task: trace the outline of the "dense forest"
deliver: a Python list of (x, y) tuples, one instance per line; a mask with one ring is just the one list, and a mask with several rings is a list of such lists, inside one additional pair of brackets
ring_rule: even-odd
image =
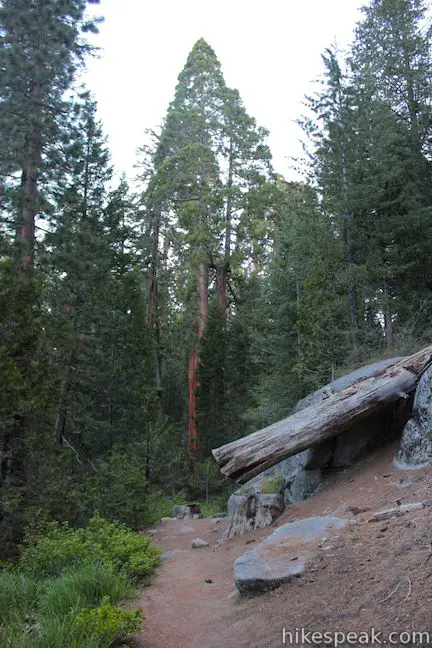
[(26, 526), (37, 520), (65, 520), (83, 526), (95, 512), (137, 527), (152, 519), (162, 503), (184, 498), (223, 500), (228, 488), (211, 457), (211, 449), (266, 425), (288, 413), (299, 398), (348, 369), (377, 358), (408, 352), (432, 340), (432, 43), (426, 3), (421, 0), (373, 0), (364, 7), (348, 53), (331, 46), (322, 55), (323, 74), (298, 118), (303, 130), (304, 158), (296, 163), (304, 180), (290, 183), (274, 172), (266, 132), (247, 111), (238, 90), (227, 86), (215, 52), (202, 38), (191, 48), (161, 127), (137, 153), (137, 179), (117, 181), (94, 99), (78, 82), (100, 22), (87, 16), (91, 0), (1, 0), (0, 15), (0, 546), (7, 551), (19, 541)]

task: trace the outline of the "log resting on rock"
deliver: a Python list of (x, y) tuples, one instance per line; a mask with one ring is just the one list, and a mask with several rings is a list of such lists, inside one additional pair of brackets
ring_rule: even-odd
[(432, 361), (432, 344), (418, 352), (394, 363), (385, 369), (379, 370), (370, 377), (359, 381), (338, 393), (329, 393), (324, 400), (263, 429), (213, 450), (213, 455), (220, 467), (222, 473), (240, 483), (244, 483), (280, 461), (303, 450), (313, 447), (331, 438), (352, 427), (354, 423), (363, 420), (389, 405), (408, 398), (415, 389), (419, 378)]

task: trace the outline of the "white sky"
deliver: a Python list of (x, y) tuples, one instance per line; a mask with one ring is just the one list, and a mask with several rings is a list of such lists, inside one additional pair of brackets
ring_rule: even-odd
[(102, 48), (100, 59), (89, 61), (86, 82), (99, 104), (99, 114), (104, 124), (116, 170), (132, 177), (137, 148), (145, 142), (144, 129), (159, 127), (173, 96), (177, 78), (194, 43), (202, 36), (215, 51), (220, 62), (227, 84), (238, 89), (249, 114), (270, 131), (269, 142), (273, 155), (275, 169), (287, 177), (293, 177), (287, 157), (300, 154), (300, 132), (294, 121), (303, 113), (302, 102), (304, 95), (311, 92), (311, 82), (322, 73), (321, 52), (335, 40), (341, 48), (350, 42), (353, 28), (360, 15), (357, 9), (365, 3), (359, 0), (102, 0), (97, 12), (106, 17), (94, 42)]

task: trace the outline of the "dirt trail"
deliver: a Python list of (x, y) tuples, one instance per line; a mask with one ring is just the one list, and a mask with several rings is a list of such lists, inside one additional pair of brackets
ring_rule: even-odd
[[(273, 530), (260, 530), (215, 547), (215, 542), (222, 535), (227, 520), (165, 521), (152, 530), (155, 543), (168, 553), (152, 585), (144, 590), (138, 603), (144, 610), (143, 634), (136, 640), (138, 648), (274, 648), (282, 645), (282, 628), (289, 630), (303, 627), (316, 631), (368, 631), (372, 627), (384, 633), (394, 631), (430, 631), (432, 644), (432, 552), (429, 545), (432, 540), (432, 470), (400, 471), (392, 467), (394, 446), (382, 449), (344, 472), (330, 477), (314, 497), (291, 508), (276, 522), (275, 527), (296, 518), (330, 513), (353, 519), (353, 524), (327, 540), (317, 543), (315, 556), (302, 577), (262, 596), (240, 600), (232, 595), (236, 590), (232, 573), (234, 560)], [(427, 508), (385, 522), (367, 523), (372, 512), (395, 504), (423, 500)], [(209, 548), (191, 549), (191, 542), (196, 537), (206, 538), (210, 544)]]

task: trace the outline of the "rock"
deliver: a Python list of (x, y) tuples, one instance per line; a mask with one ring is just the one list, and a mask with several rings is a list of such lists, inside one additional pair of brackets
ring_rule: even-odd
[(416, 502), (412, 503), (409, 503), (392, 508), (376, 512), (367, 522), (376, 522), (389, 519), (395, 517), (399, 517), (403, 515), (412, 511), (423, 509), (425, 506), (424, 502)]
[(162, 516), (161, 521), (170, 521), (176, 518), (172, 517), (163, 517)]
[(393, 357), (395, 358), (386, 359), (378, 362), (358, 369), (353, 372), (335, 380), (316, 391), (308, 395), (297, 403), (292, 413), (298, 412), (310, 406), (320, 402), (328, 398), (333, 394), (340, 392), (362, 379), (366, 379), (372, 376), (375, 372), (380, 370), (384, 371), (391, 365), (403, 359), (403, 357)]
[(191, 510), (189, 506), (187, 505), (175, 505), (172, 510), (172, 516), (178, 519), (190, 519), (191, 517)]
[(365, 430), (361, 423), (356, 425), (354, 428), (343, 433), (336, 437), (333, 457), (332, 462), (332, 467), (336, 469), (341, 469), (350, 466), (357, 460), (366, 454), (368, 447), (374, 439), (376, 434), (375, 429), (369, 429)]
[(234, 580), (241, 594), (258, 593), (269, 590), (300, 576), (304, 572), (306, 563), (313, 553), (312, 541), (322, 537), (323, 533), (330, 534), (332, 528), (343, 528), (349, 521), (329, 516), (307, 518), (284, 524), (258, 545), (238, 558), (234, 564)]
[(210, 545), (209, 544), (206, 540), (199, 538), (197, 538), (192, 541), (192, 548), (194, 548), (194, 549), (207, 547)]
[(236, 602), (239, 598), (239, 592), (237, 589), (230, 592), (231, 593), (227, 596), (227, 600), (234, 602)]
[(303, 470), (297, 473), (290, 488), (292, 502), (297, 502), (305, 499), (311, 496), (317, 489), (321, 481), (322, 474), (320, 469), (313, 470)]
[[(378, 445), (399, 434), (406, 420), (405, 412), (410, 410), (410, 403), (403, 406), (402, 410), (395, 415), (393, 406), (376, 418), (368, 421), (367, 429), (363, 423), (337, 437), (288, 458), (250, 480), (230, 497), (228, 503), (228, 516), (232, 519), (224, 536), (230, 538), (247, 532), (252, 529), (271, 523), (280, 512), (278, 507), (271, 512), (260, 506), (259, 493), (270, 494), (268, 490), (269, 485), (274, 487), (274, 494), (282, 494), (284, 506), (308, 498), (318, 489), (322, 476), (322, 470), (329, 467), (337, 469), (345, 468)], [(379, 362), (359, 369), (327, 385), (298, 402), (291, 413), (296, 413), (333, 395), (347, 388), (362, 378), (366, 379), (378, 371), (382, 371), (402, 358), (398, 357)]]
[(335, 442), (335, 437), (329, 440), (320, 444), (314, 448), (309, 450), (307, 456), (306, 461), (304, 468), (308, 470), (322, 469), (329, 465), (332, 459), (334, 450)]
[(411, 417), (406, 424), (404, 428), (399, 449), (394, 462), (395, 466), (399, 468), (405, 469), (409, 468), (413, 469), (432, 464), (432, 367), (429, 367), (422, 375), (418, 383), (415, 394), (413, 408)]

